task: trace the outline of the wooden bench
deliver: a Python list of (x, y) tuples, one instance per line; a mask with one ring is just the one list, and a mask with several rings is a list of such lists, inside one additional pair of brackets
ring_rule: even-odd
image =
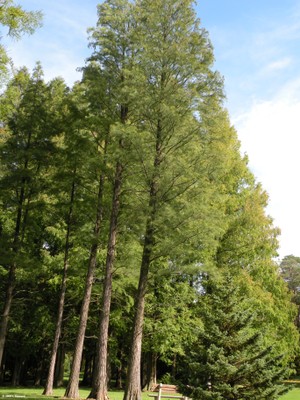
[(176, 385), (164, 384), (161, 383), (155, 387), (152, 391), (157, 393), (149, 394), (148, 395), (149, 397), (153, 397), (156, 399), (154, 400), (159, 400), (163, 398), (174, 399), (188, 400), (189, 399), (185, 396), (180, 395), (178, 391), (177, 392), (177, 387)]

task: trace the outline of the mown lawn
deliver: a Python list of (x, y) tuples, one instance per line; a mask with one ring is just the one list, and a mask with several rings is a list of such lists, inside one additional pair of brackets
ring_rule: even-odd
[[(0, 399), (11, 400), (22, 400), (22, 398), (26, 397), (26, 400), (44, 400), (48, 397), (41, 395), (44, 388), (28, 387), (0, 387)], [(286, 394), (279, 399), (281, 400), (300, 400), (300, 388), (294, 388)], [(123, 391), (110, 391), (109, 396), (110, 400), (123, 400)], [(54, 395), (55, 398), (63, 397), (65, 389), (63, 388), (57, 388), (59, 389), (54, 389), (53, 396), (49, 397), (52, 399)], [(90, 388), (80, 388), (80, 397), (85, 400), (90, 392)], [(142, 393), (142, 400), (148, 400), (149, 398), (146, 393)]]
[(293, 389), (281, 397), (280, 400), (299, 400), (300, 398), (300, 388), (296, 388), (294, 389)]
[[(11, 400), (22, 400), (22, 398), (26, 397), (26, 400), (32, 399), (35, 400), (44, 400), (48, 398), (47, 396), (42, 396), (43, 388), (29, 387), (0, 387), (0, 399)], [(122, 400), (124, 392), (122, 391), (110, 391), (109, 396), (110, 400)], [(50, 399), (55, 398), (64, 397), (65, 388), (59, 388), (53, 390), (53, 396), (49, 396)], [(80, 396), (82, 399), (86, 399), (90, 392), (90, 388), (80, 388)], [(147, 393), (142, 393), (143, 400), (149, 400)]]

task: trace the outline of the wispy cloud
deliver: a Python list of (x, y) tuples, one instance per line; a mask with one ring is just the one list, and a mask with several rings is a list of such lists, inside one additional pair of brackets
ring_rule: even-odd
[(285, 69), (292, 64), (292, 58), (290, 57), (284, 57), (284, 58), (274, 61), (268, 64), (264, 67), (264, 73), (271, 73), (280, 71), (284, 69)]

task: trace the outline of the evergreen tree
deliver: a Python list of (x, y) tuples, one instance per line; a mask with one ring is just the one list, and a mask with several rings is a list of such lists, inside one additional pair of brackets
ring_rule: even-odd
[(281, 383), (288, 373), (288, 368), (283, 364), (282, 355), (274, 354), (271, 346), (267, 346), (264, 336), (264, 321), (261, 321), (261, 329), (257, 330), (256, 321), (257, 317), (251, 306), (249, 308), (249, 294), (245, 290), (245, 286), (230, 274), (225, 272), (222, 279), (216, 280), (209, 278), (204, 278), (202, 282), (202, 290), (197, 307), (199, 316), (203, 321), (203, 327), (199, 325), (198, 340), (191, 349), (186, 349), (185, 360), (181, 378), (183, 394), (195, 399), (216, 399), (220, 400), (257, 399), (275, 399), (287, 390)]
[(54, 204), (55, 211), (49, 206), (49, 215), (55, 213), (56, 217), (55, 221), (50, 220), (47, 229), (47, 233), (52, 232), (52, 235), (48, 234), (46, 247), (50, 256), (62, 252), (62, 257), (61, 284), (58, 305), (56, 326), (48, 373), (45, 388), (43, 394), (49, 395), (52, 394), (55, 374), (55, 368), (57, 356), (62, 329), (64, 308), (67, 289), (67, 284), (68, 272), (70, 264), (70, 254), (74, 245), (74, 240), (78, 233), (78, 229), (82, 229), (85, 222), (79, 204), (84, 200), (86, 209), (91, 208), (91, 196), (87, 196), (84, 189), (82, 187), (83, 181), (86, 188), (91, 186), (90, 180), (86, 173), (91, 165), (87, 160), (87, 156), (91, 154), (92, 149), (96, 147), (91, 145), (88, 137), (82, 128), (82, 121), (85, 115), (82, 96), (76, 85), (72, 92), (67, 92), (63, 93), (62, 105), (60, 115), (62, 122), (62, 131), (60, 136), (56, 138), (58, 149), (55, 161), (52, 166), (51, 177), (50, 176), (51, 184), (47, 195), (51, 198), (52, 208)]
[(140, 178), (138, 195), (144, 210), (145, 229), (141, 232), (143, 251), (141, 260), (139, 281), (135, 304), (135, 315), (132, 332), (132, 342), (124, 400), (132, 400), (139, 399), (141, 394), (140, 371), (144, 313), (148, 279), (153, 274), (160, 274), (153, 261), (163, 257), (180, 270), (184, 257), (186, 263), (199, 265), (215, 251), (218, 236), (222, 234), (224, 227), (221, 221), (222, 208), (215, 207), (217, 190), (207, 178), (205, 161), (201, 138), (201, 123), (200, 104), (214, 93), (220, 91), (222, 84), (217, 74), (212, 72), (213, 53), (206, 31), (201, 29), (190, 1), (157, 1), (150, 2), (140, 1), (136, 3), (137, 27), (140, 50), (137, 54), (138, 62), (135, 68), (137, 98), (134, 117), (138, 122), (140, 145), (135, 144), (141, 168), (136, 174)]
[[(133, 164), (130, 148), (131, 136), (135, 134), (135, 130), (130, 119), (131, 113), (131, 103), (130, 94), (133, 84), (134, 77), (130, 72), (133, 61), (134, 47), (138, 43), (131, 41), (132, 21), (131, 11), (132, 7), (130, 2), (123, 0), (109, 0), (98, 6), (99, 21), (96, 28), (91, 29), (91, 41), (94, 51), (89, 63), (84, 70), (83, 83), (86, 87), (88, 95), (95, 102), (90, 107), (94, 128), (93, 133), (97, 132), (98, 141), (103, 151), (98, 161), (102, 168), (99, 184), (98, 210), (103, 214), (103, 195), (106, 206), (106, 210), (110, 210), (106, 258), (104, 270), (102, 303), (100, 309), (99, 332), (93, 382), (90, 396), (99, 399), (105, 399), (107, 395), (108, 369), (107, 364), (108, 334), (110, 310), (112, 291), (112, 279), (113, 275), (119, 226), (119, 216), (122, 203), (122, 187), (127, 176), (127, 168)], [(79, 393), (74, 391), (69, 383), (66, 394), (75, 398)], [(93, 246), (94, 260), (96, 253), (100, 234), (95, 240)], [(99, 232), (101, 222), (99, 218), (94, 229)], [(79, 377), (79, 368), (75, 374)], [(92, 259), (91, 251), (90, 266)]]
[(43, 194), (47, 185), (47, 169), (51, 163), (56, 148), (52, 139), (60, 130), (60, 124), (56, 117), (55, 108), (56, 94), (56, 83), (46, 85), (42, 77), (43, 73), (40, 65), (37, 65), (31, 77), (25, 69), (18, 72), (11, 82), (1, 99), (2, 121), (6, 137), (1, 149), (1, 161), (3, 165), (3, 175), (0, 183), (1, 187), (1, 221), (4, 233), (2, 237), (2, 244), (0, 264), (7, 270), (5, 297), (1, 321), (0, 338), (0, 360), (1, 362), (6, 336), (9, 316), (16, 284), (17, 272), (18, 267), (22, 265), (26, 267), (30, 262), (31, 257), (38, 262), (42, 246), (42, 233), (43, 229), (42, 218), (45, 202)]
[(178, 273), (171, 274), (165, 266), (165, 275), (162, 274), (149, 280), (149, 290), (145, 307), (145, 312), (143, 348), (143, 362), (144, 366), (143, 373), (143, 389), (145, 386), (149, 390), (157, 384), (157, 378), (161, 379), (161, 374), (157, 377), (157, 361), (163, 362), (171, 370), (170, 376), (174, 383), (176, 381), (176, 360), (183, 355), (188, 344), (193, 345), (194, 337), (194, 331), (201, 322), (198, 318), (194, 311), (194, 304), (196, 297), (196, 292), (191, 286), (188, 277)]

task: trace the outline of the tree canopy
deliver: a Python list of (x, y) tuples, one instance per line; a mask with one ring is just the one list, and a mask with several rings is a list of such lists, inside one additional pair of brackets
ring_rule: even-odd
[[(6, 31), (8, 35), (18, 40), (22, 35), (26, 33), (31, 34), (41, 25), (42, 13), (38, 11), (25, 11), (21, 6), (17, 4), (12, 0), (2, 0), (0, 6), (0, 26)], [(7, 73), (7, 65), (10, 60), (6, 50), (4, 46), (0, 42), (0, 83), (3, 78), (3, 74)], [(2, 31), (0, 31), (0, 39), (2, 36)]]
[[(92, 53), (82, 70), (82, 79), (69, 89), (60, 77), (45, 83), (42, 66), (38, 63), (32, 73), (24, 67), (14, 73), (0, 96), (0, 279), (2, 317), (0, 335), (1, 383), (19, 384), (30, 381), (45, 386), (44, 394), (51, 394), (54, 385), (61, 385), (65, 371), (70, 375), (65, 397), (78, 398), (81, 371), (84, 383), (91, 387), (90, 398), (105, 400), (112, 385), (125, 389), (124, 400), (140, 400), (142, 388), (150, 387), (163, 377), (174, 383), (180, 383), (184, 392), (196, 399), (277, 398), (281, 390), (280, 381), (291, 372), (299, 350), (299, 333), (295, 324), (298, 301), (298, 259), (289, 256), (278, 266), (273, 259), (277, 253), (279, 232), (266, 212), (268, 196), (249, 169), (247, 158), (241, 155), (238, 137), (224, 104), (223, 79), (213, 66), (214, 56), (208, 33), (201, 25), (190, 0), (106, 0), (98, 6), (98, 23), (89, 30)], [(39, 13), (28, 13), (7, 0), (0, 7), (0, 23), (9, 29), (8, 33), (17, 37), (23, 32), (31, 33), (38, 25)]]

